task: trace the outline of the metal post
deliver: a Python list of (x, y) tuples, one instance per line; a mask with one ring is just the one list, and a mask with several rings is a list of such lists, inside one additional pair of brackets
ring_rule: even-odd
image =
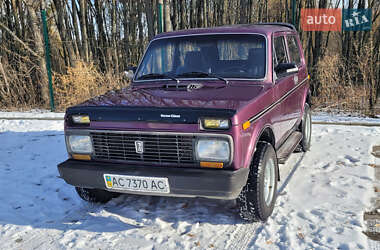
[(296, 0), (292, 0), (292, 23), (296, 28)]
[(159, 0), (158, 3), (158, 32), (161, 33), (163, 32), (163, 0)]
[(49, 43), (48, 32), (46, 16), (46, 10), (44, 9), (41, 10), (41, 15), (43, 26), (43, 31), (45, 46), (45, 50), (46, 66), (48, 77), (49, 89), (50, 99), (50, 103), (51, 111), (54, 112), (55, 110), (54, 100), (54, 96), (52, 84), (52, 74), (51, 69), (50, 52)]

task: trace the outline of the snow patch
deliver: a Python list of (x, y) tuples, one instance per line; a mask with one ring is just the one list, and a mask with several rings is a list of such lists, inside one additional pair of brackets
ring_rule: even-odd
[(0, 120), (0, 185), (1, 189), (0, 204), (0, 238), (4, 249), (59, 249), (64, 248), (81, 249), (85, 248), (98, 249), (204, 249), (208, 248), (223, 249), (227, 248), (242, 249), (248, 248), (257, 249), (267, 248), (304, 249), (314, 248), (329, 249), (368, 249), (367, 240), (363, 232), (363, 210), (369, 206), (372, 194), (374, 170), (368, 166), (374, 160), (370, 154), (370, 150), (380, 137), (380, 128), (374, 127), (336, 126), (314, 125), (313, 130), (311, 151), (304, 153), (296, 153), (291, 156), (285, 165), (281, 165), (281, 181), (279, 185), (279, 194), (274, 213), (266, 223), (255, 223), (251, 224), (241, 221), (234, 201), (128, 195), (123, 195), (104, 205), (86, 203), (77, 196), (73, 188), (57, 177), (58, 173), (56, 165), (67, 158), (63, 130), (63, 121), (16, 121)]

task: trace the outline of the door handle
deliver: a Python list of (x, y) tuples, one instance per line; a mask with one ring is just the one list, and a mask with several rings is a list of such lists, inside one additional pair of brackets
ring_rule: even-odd
[(293, 77), (294, 85), (296, 85), (298, 84), (298, 75), (296, 75)]

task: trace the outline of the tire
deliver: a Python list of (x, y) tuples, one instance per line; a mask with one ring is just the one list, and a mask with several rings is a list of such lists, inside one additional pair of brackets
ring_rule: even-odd
[(301, 128), (301, 132), (303, 137), (300, 143), (300, 147), (301, 151), (305, 152), (309, 150), (311, 145), (311, 137), (312, 129), (311, 112), (308, 103), (305, 103), (304, 110), (304, 114), (302, 120)]
[[(250, 167), (250, 171), (247, 182), (237, 199), (237, 204), (240, 210), (240, 217), (244, 220), (251, 222), (266, 221), (273, 211), (277, 195), (278, 166), (276, 153), (272, 145), (266, 142), (259, 141), (256, 147), (256, 150)], [(266, 179), (265, 176), (271, 176), (270, 180)], [(267, 192), (265, 189), (266, 185), (268, 187)]]
[(78, 193), (79, 197), (88, 202), (95, 203), (106, 203), (112, 199), (118, 197), (120, 194), (98, 189), (91, 189), (79, 187), (75, 187), (76, 192)]

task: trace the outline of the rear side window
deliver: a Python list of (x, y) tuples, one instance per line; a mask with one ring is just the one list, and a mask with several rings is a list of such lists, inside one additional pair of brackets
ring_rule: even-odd
[(288, 61), (286, 54), (285, 44), (284, 41), (284, 37), (282, 36), (278, 37), (275, 37), (274, 40), (274, 48), (275, 52), (274, 59), (274, 64), (275, 68), (279, 63), (287, 63)]
[(292, 62), (298, 65), (300, 64), (301, 60), (300, 54), (300, 50), (295, 36), (288, 36), (287, 39), (288, 43), (288, 47), (291, 61)]

